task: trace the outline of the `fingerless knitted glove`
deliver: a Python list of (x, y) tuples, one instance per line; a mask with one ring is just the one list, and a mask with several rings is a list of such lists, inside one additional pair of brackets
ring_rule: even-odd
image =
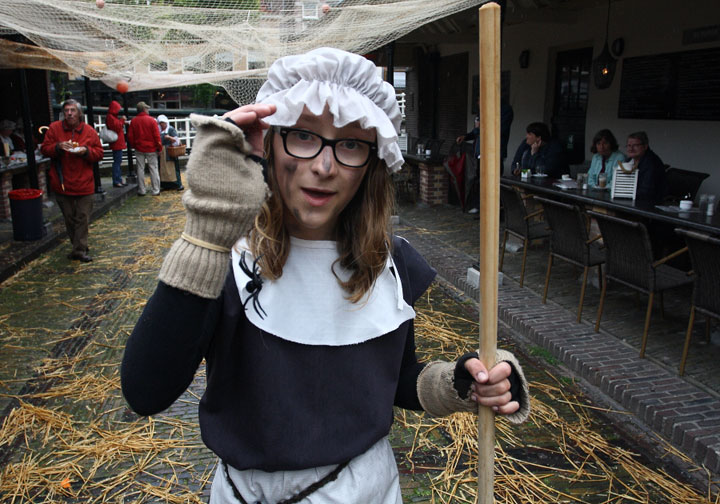
[[(450, 362), (433, 361), (424, 368), (418, 377), (417, 384), (418, 397), (423, 408), (426, 412), (434, 416), (445, 416), (455, 412), (462, 411), (477, 412), (479, 404), (469, 398), (468, 386), (456, 386), (456, 381), (461, 373), (456, 368), (458, 364)], [(496, 355), (496, 362), (508, 361), (520, 383), (519, 397), (513, 397), (514, 400), (518, 400), (520, 404), (519, 410), (512, 414), (504, 416), (512, 423), (521, 423), (529, 416), (530, 404), (529, 387), (519, 363), (512, 353), (498, 349)], [(464, 359), (460, 364), (465, 375), (470, 375), (463, 368)], [(458, 389), (464, 389), (464, 398), (459, 394)]]
[(267, 188), (263, 178), (261, 165), (248, 157), (251, 149), (241, 129), (232, 123), (221, 119), (192, 114), (191, 120), (197, 131), (187, 170), (188, 189), (184, 194), (182, 200), (186, 210), (186, 223), (182, 237), (175, 241), (165, 259), (159, 274), (159, 279), (169, 285), (192, 293), (205, 298), (217, 298), (221, 292), (229, 266), (229, 253), (231, 248), (243, 234), (265, 199)]

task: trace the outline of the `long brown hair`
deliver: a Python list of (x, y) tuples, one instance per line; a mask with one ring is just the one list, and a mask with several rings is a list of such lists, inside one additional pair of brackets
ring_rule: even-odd
[[(339, 216), (335, 239), (337, 241), (339, 257), (336, 263), (352, 273), (348, 281), (342, 281), (333, 269), (333, 273), (339, 283), (347, 293), (350, 302), (359, 302), (370, 289), (384, 268), (391, 249), (391, 241), (389, 233), (389, 220), (394, 200), (393, 186), (385, 162), (373, 156), (357, 192)], [(251, 251), (254, 257), (261, 257), (259, 262), (264, 278), (279, 279), (290, 250), (290, 236), (283, 222), (285, 208), (279, 193), (275, 172), (272, 146), (274, 133), (271, 128), (265, 139), (265, 149), (267, 153), (268, 169), (267, 175), (270, 194), (257, 214), (248, 238)]]

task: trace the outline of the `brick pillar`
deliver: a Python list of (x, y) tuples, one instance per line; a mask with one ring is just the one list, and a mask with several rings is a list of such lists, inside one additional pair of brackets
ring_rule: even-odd
[(47, 163), (38, 163), (37, 167), (38, 173), (37, 172), (38, 184), (38, 188), (43, 191), (43, 202), (49, 201), (48, 191), (49, 185), (49, 181), (47, 178), (46, 173)]
[(419, 163), (419, 201), (428, 205), (437, 205), (447, 203), (448, 199), (449, 182), (447, 173), (441, 164)]
[(0, 174), (0, 219), (10, 219), (11, 213), (10, 204), (8, 194), (11, 189), (12, 191), (12, 174), (10, 171), (6, 171)]

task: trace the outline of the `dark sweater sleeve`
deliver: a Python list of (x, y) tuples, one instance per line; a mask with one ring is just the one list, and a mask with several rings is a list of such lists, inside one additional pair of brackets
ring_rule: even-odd
[[(437, 274), (436, 272), (414, 248), (404, 239), (395, 237), (393, 244), (394, 250), (393, 259), (403, 284), (404, 300), (413, 307), (415, 302), (428, 288)], [(415, 352), (414, 323), (409, 321), (401, 367), (395, 398), (395, 405), (405, 409), (422, 410), (417, 391), (417, 379), (425, 364), (418, 362)]]
[(140, 415), (152, 415), (167, 409), (189, 386), (212, 338), (219, 317), (222, 297), (216, 300), (205, 299), (159, 282), (155, 292), (149, 300), (127, 342), (121, 366), (121, 379), (123, 395), (131, 408)]

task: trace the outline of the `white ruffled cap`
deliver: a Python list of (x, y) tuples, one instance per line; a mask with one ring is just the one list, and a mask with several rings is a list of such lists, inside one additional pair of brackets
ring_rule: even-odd
[(377, 67), (364, 57), (334, 48), (318, 48), (302, 55), (281, 57), (269, 67), (267, 80), (258, 92), (255, 103), (274, 104), (278, 107), (276, 113), (264, 119), (269, 125), (290, 127), (296, 124), (305, 107), (314, 115), (321, 115), (327, 103), (334, 120), (334, 126), (339, 128), (355, 121), (364, 129), (375, 128), (377, 135), (378, 157), (385, 161), (391, 173), (399, 170), (404, 162), (397, 140), (402, 118), (393, 86), (381, 79)]

